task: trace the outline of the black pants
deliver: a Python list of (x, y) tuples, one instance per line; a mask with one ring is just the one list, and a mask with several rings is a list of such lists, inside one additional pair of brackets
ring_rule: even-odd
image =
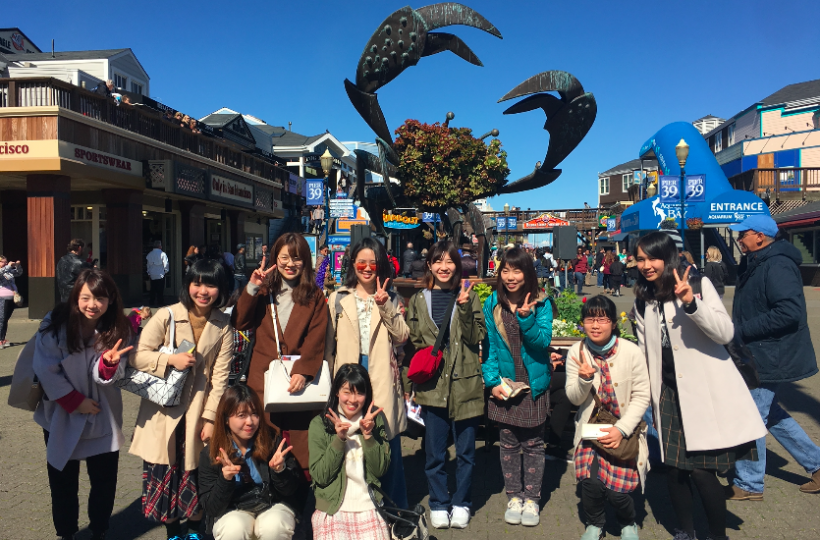
[(15, 308), (14, 300), (10, 298), (0, 298), (0, 341), (4, 341), (6, 337), (9, 319), (10, 319)]
[(151, 279), (151, 283), (149, 295), (149, 306), (161, 306), (163, 301), (164, 284), (165, 280), (164, 277), (159, 279)]
[(567, 396), (565, 390), (566, 376), (566, 371), (554, 371), (551, 376), (549, 394), (553, 409), (549, 421), (548, 445), (560, 448), (562, 440), (562, 434), (569, 418), (572, 405)]
[[(107, 531), (109, 527), (109, 520), (113, 510), (117, 483), (119, 451), (100, 454), (85, 459), (91, 487), (88, 500), (88, 514), (91, 531), (98, 534)], [(79, 508), (79, 483), (80, 461), (70, 460), (61, 472), (48, 463), (47, 467), (52, 505), (52, 516), (57, 536), (70, 536), (78, 532)], [(44, 437), (47, 445), (50, 433), (44, 429)]]
[(590, 470), (590, 477), (581, 481), (581, 498), (583, 510), (586, 515), (586, 523), (603, 529), (606, 523), (605, 503), (608, 501), (615, 508), (618, 521), (621, 528), (634, 524), (636, 515), (633, 498), (630, 493), (621, 493), (610, 490), (598, 479), (598, 460), (594, 458)]

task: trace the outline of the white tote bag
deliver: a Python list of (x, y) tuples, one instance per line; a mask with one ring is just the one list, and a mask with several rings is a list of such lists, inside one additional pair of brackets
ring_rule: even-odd
[(271, 294), (271, 310), (273, 326), (279, 357), (271, 362), (268, 369), (264, 375), (264, 400), (266, 412), (289, 412), (319, 410), (323, 409), (328, 399), (332, 382), (328, 362), (323, 360), (320, 370), (302, 391), (292, 394), (288, 392), (291, 381), (291, 374), (294, 363), (301, 357), (290, 355), (283, 356), (278, 334), (276, 305)]

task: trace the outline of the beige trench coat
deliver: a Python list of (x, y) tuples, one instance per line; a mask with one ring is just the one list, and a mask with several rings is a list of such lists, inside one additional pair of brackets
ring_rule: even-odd
[[(196, 348), (196, 364), (186, 380), (180, 405), (173, 407), (162, 407), (144, 399), (141, 402), (135, 429), (129, 452), (152, 464), (172, 464), (176, 459), (174, 431), (184, 416), (186, 422), (185, 439), (185, 470), (189, 471), (198, 468), (199, 455), (204, 445), (199, 437), (205, 420), (215, 421), (217, 406), (227, 385), (230, 363), (234, 349), (232, 328), (228, 316), (217, 309), (213, 309)], [(141, 333), (137, 347), (129, 358), (129, 366), (162, 377), (166, 376), (169, 355), (157, 351), (162, 346), (168, 344), (170, 315), (167, 309), (161, 307), (151, 319)], [(185, 340), (195, 343), (187, 309), (180, 303), (170, 306), (175, 320), (175, 347)]]
[[(688, 451), (712, 450), (730, 448), (765, 436), (767, 431), (749, 391), (724, 345), (732, 340), (734, 333), (733, 323), (713, 285), (707, 278), (702, 278), (702, 299), (696, 299), (697, 310), (688, 315), (679, 299), (664, 303), (664, 310), (673, 352), (682, 423)], [(640, 346), (646, 354), (649, 372), (655, 427), (662, 432), (659, 404), (661, 389), (662, 352), (661, 335), (661, 316), (656, 302), (648, 302), (643, 317), (636, 305), (637, 334)]]
[[(631, 434), (640, 422), (650, 402), (650, 383), (644, 355), (636, 345), (624, 339), (619, 339), (616, 354), (608, 359), (610, 375), (621, 415), (615, 426), (627, 434)], [(588, 423), (594, 408), (594, 399), (591, 392), (592, 388), (597, 392), (601, 385), (600, 371), (596, 371), (592, 380), (586, 381), (578, 376), (578, 365), (575, 360), (580, 358), (580, 350), (583, 345), (587, 363), (594, 366), (591, 351), (580, 341), (571, 347), (566, 364), (566, 394), (571, 403), (579, 407), (575, 419), (576, 426), (573, 447), (577, 448), (581, 441), (582, 425)], [(637, 464), (642, 490), (646, 487), (645, 478), (650, 468), (646, 438), (646, 428), (640, 434)]]
[[(387, 436), (389, 441), (407, 428), (406, 410), (399, 365), (393, 347), (401, 346), (409, 337), (409, 329), (398, 307), (398, 299), (394, 296), (383, 305), (372, 310), (370, 327), (371, 333), (369, 350), (363, 353), (361, 349), (359, 326), (355, 295), (355, 290), (344, 287), (331, 294), (328, 301), (330, 312), (326, 342), (326, 358), (333, 369), (334, 376), (341, 365), (348, 363), (359, 363), (360, 354), (368, 354), (368, 370), (373, 388), (373, 402), (379, 407), (384, 407)], [(334, 330), (337, 323), (336, 310), (336, 298), (341, 290), (349, 291), (341, 299), (342, 314), (338, 319), (337, 344), (334, 343)]]

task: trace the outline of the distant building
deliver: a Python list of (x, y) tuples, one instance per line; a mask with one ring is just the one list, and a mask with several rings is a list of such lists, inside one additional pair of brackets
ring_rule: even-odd
[(11, 55), (29, 53), (38, 53), (42, 51), (18, 28), (2, 28), (0, 31), (0, 54), (7, 55)]
[(727, 120), (720, 118), (711, 115), (706, 116), (692, 122), (692, 124), (701, 134), (705, 134), (713, 130), (725, 122)]
[(645, 180), (647, 176), (651, 177), (657, 175), (658, 168), (657, 161), (635, 159), (616, 166), (598, 175), (598, 207), (609, 207), (619, 204), (623, 206), (629, 206), (640, 199), (641, 190), (645, 188)]

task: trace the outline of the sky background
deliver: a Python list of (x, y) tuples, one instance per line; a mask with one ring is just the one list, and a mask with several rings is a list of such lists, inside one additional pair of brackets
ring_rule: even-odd
[[(501, 30), (503, 41), (474, 28), (454, 26), (438, 30), (459, 35), (485, 64), (481, 69), (447, 52), (425, 58), (377, 93), (391, 131), (410, 117), (426, 122), (443, 121), (447, 110), (457, 115), (451, 125), (472, 127), (477, 136), (496, 127), (508, 156), (512, 181), (526, 175), (545, 156), (549, 139), (541, 110), (504, 117), (502, 113), (514, 101), (497, 104), (499, 97), (532, 75), (554, 69), (570, 71), (597, 100), (599, 116), (586, 138), (559, 167), (565, 171), (552, 185), (533, 191), (490, 199), (492, 206), (499, 211), (505, 202), (531, 210), (575, 208), (597, 203), (597, 173), (636, 157), (641, 145), (664, 125), (676, 121), (690, 122), (708, 114), (727, 118), (786, 85), (820, 78), (820, 4), (817, 0), (743, 1), (733, 0), (647, 1), (577, 0), (573, 2), (466, 1)], [(391, 12), (406, 5), (406, 1), (371, 0), (295, 2), (269, 1), (187, 1), (91, 2), (71, 1), (5, 3), (2, 27), (18, 27), (45, 52), (55, 38), (56, 51), (131, 48), (150, 76), (150, 96), (198, 119), (224, 106), (259, 117), (271, 125), (291, 126), (295, 132), (311, 136), (328, 130), (341, 141), (372, 141), (375, 137), (347, 99), (343, 79), (355, 80), (355, 66), (369, 37)]]

